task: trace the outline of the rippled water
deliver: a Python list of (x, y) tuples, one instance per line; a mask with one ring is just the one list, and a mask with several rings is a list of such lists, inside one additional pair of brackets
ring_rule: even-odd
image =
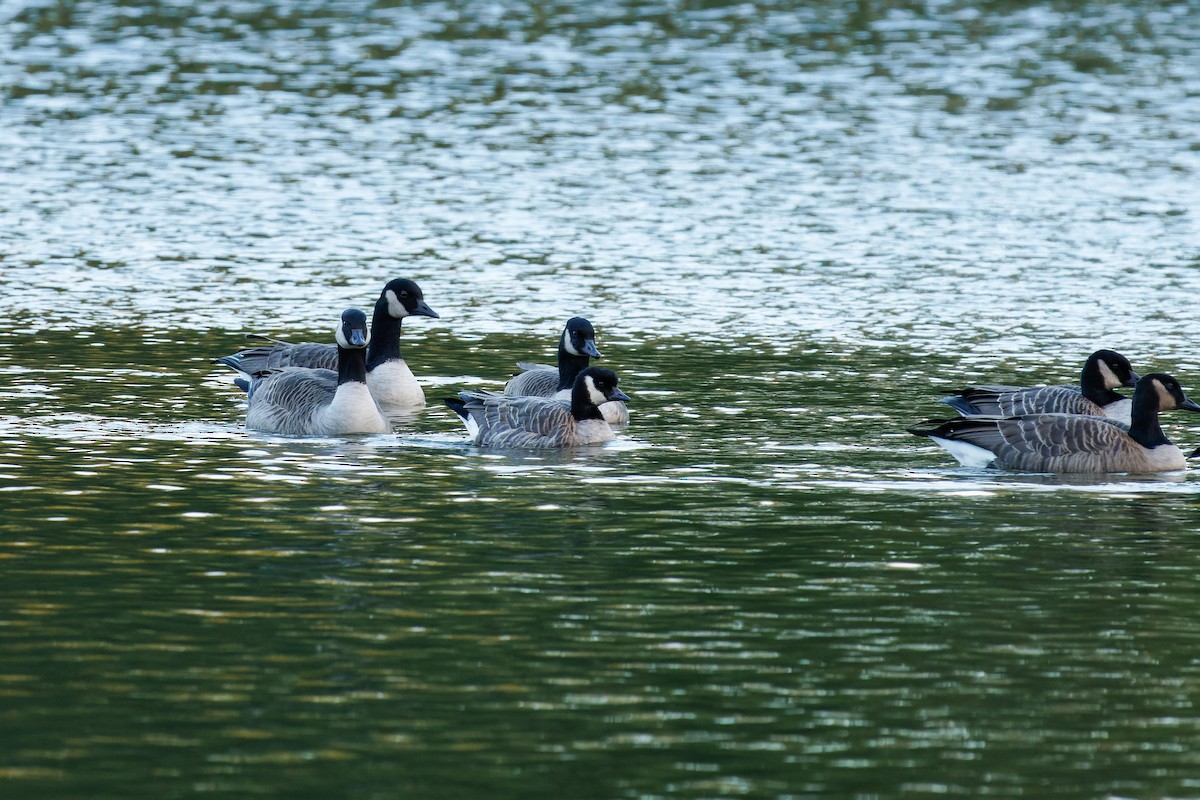
[[(1194, 337), (1200, 112), (1200, 16), (1191, 4), (945, 3), (624, 3), (86, 2), (18, 0), (0, 5), (0, 780), (2, 797), (669, 797), (1195, 796), (1200, 794), (1195, 532), (1200, 516), (1193, 475), (1057, 477), (966, 470), (903, 428), (940, 411), (935, 398), (964, 382), (1071, 382), (1091, 349), (1116, 347), (1142, 371), (1169, 370), (1200, 395)], [(241, 399), (211, 358), (237, 349), (246, 330), (325, 339), (344, 305), (366, 305), (393, 276), (414, 277), (443, 319), (407, 323), (404, 349), (432, 404), (390, 436), (298, 440), (244, 432)], [(582, 312), (597, 324), (600, 348), (634, 399), (632, 424), (617, 443), (576, 452), (523, 455), (477, 451), (437, 400), (465, 386), (498, 387), (518, 358), (550, 358), (563, 319)], [(1200, 424), (1174, 414), (1167, 432), (1183, 445), (1200, 445)]]

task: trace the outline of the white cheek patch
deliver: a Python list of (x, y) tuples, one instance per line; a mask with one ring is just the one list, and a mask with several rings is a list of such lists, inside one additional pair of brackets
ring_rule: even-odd
[(1098, 364), (1099, 370), (1104, 382), (1105, 389), (1113, 389), (1121, 386), (1122, 382), (1115, 374), (1105, 361), (1100, 360)]
[(399, 319), (407, 316), (409, 312), (395, 293), (390, 289), (385, 292), (385, 297), (387, 302), (389, 315), (394, 318)]
[(364, 340), (364, 345), (356, 345), (349, 342), (346, 338), (345, 327), (339, 326), (335, 331), (335, 336), (337, 344), (341, 347), (347, 349), (358, 349), (370, 343), (370, 336), (369, 331), (365, 333)]
[(1177, 407), (1175, 399), (1157, 379), (1154, 384), (1159, 400), (1158, 406), (1160, 411), (1164, 411), (1173, 409)]
[(562, 345), (564, 350), (571, 355), (578, 356), (582, 354), (572, 345), (570, 331), (564, 330), (562, 337)]
[(585, 381), (588, 391), (589, 400), (594, 405), (598, 406), (607, 401), (607, 397), (597, 389), (592, 376), (585, 376)]

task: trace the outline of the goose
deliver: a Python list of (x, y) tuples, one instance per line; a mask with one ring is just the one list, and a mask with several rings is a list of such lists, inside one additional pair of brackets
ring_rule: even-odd
[(611, 401), (628, 401), (629, 397), (617, 388), (619, 378), (612, 370), (596, 367), (588, 367), (577, 374), (569, 403), (553, 398), (462, 391), (458, 397), (445, 399), (447, 406), (460, 416), (477, 446), (509, 448), (564, 448), (601, 443), (615, 438), (613, 431), (599, 409)]
[[(522, 371), (509, 380), (502, 391), (504, 395), (521, 396), (553, 397), (570, 402), (576, 376), (589, 365), (589, 357), (599, 358), (601, 354), (595, 346), (595, 333), (592, 323), (585, 318), (576, 316), (568, 320), (559, 341), (557, 367), (529, 362), (518, 362), (518, 366)], [(601, 405), (601, 413), (610, 425), (627, 425), (629, 421), (628, 407), (621, 401), (611, 401)]]
[[(246, 428), (270, 433), (294, 435), (337, 435), (353, 433), (383, 433), (392, 430), (367, 386), (368, 371), (365, 353), (370, 341), (365, 312), (353, 307), (343, 312), (336, 333), (337, 370), (291, 366), (267, 369), (234, 381), (248, 393)], [(217, 361), (242, 372), (242, 363), (234, 356), (224, 356)]]
[[(400, 413), (418, 410), (425, 405), (424, 393), (400, 352), (399, 339), (402, 320), (409, 316), (441, 317), (425, 303), (421, 289), (415, 282), (405, 279), (394, 279), (385, 285), (374, 307), (371, 329), (373, 336), (366, 352), (367, 385), (385, 413)], [(335, 345), (305, 342), (292, 344), (252, 333), (248, 337), (266, 344), (223, 357), (219, 362), (229, 364), (229, 358), (238, 363), (234, 368), (249, 375), (289, 366), (337, 370), (339, 352)]]
[(1157, 472), (1186, 469), (1184, 454), (1166, 438), (1159, 424), (1159, 412), (1177, 409), (1200, 412), (1200, 406), (1185, 395), (1177, 380), (1168, 374), (1154, 373), (1139, 379), (1133, 394), (1132, 422), (1128, 426), (1106, 417), (1059, 414), (1038, 414), (1009, 417), (969, 417), (943, 421), (934, 420), (908, 429), (910, 433), (931, 438), (966, 466), (988, 466), (1025, 471), (1062, 473)]
[(1062, 413), (1105, 417), (1129, 424), (1132, 405), (1131, 399), (1112, 390), (1119, 387), (1133, 387), (1139, 378), (1127, 358), (1114, 351), (1102, 349), (1090, 355), (1083, 366), (1079, 387), (1051, 386), (1026, 388), (1007, 386), (982, 386), (965, 388), (955, 395), (943, 398), (939, 401), (948, 404), (965, 416), (1017, 416), (1042, 413)]

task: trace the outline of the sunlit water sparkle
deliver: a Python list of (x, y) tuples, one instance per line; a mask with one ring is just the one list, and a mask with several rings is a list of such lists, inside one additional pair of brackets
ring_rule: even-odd
[[(1085, 355), (1101, 345), (1123, 351), (1140, 371), (1169, 370), (1200, 395), (1193, 331), (1200, 154), (1200, 18), (1188, 4), (690, 4), (247, 2), (112, 3), (15, 1), (0, 8), (0, 565), (5, 566), (0, 617), (0, 795), (47, 798), (283, 797), (675, 797), (1190, 796), (1196, 793), (1197, 480), (1192, 474), (1053, 476), (964, 469), (904, 427), (948, 411), (935, 400), (967, 382), (1074, 383)], [(402, 346), (431, 403), (388, 435), (293, 439), (244, 431), (244, 402), (213, 358), (240, 348), (247, 330), (320, 341), (346, 305), (368, 306), (388, 277), (415, 278), (442, 319), (406, 321)], [(550, 361), (565, 318), (592, 318), (605, 359), (634, 398), (632, 423), (615, 443), (560, 454), (475, 449), (440, 399), (464, 388), (498, 389), (520, 360)], [(1189, 451), (1200, 443), (1200, 424), (1174, 413), (1164, 426)]]

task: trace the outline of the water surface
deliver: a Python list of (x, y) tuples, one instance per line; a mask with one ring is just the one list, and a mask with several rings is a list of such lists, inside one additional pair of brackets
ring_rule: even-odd
[[(14, 2), (0, 9), (0, 565), (0, 788), (10, 797), (676, 797), (1191, 796), (1198, 795), (1196, 483), (1192, 475), (1057, 477), (962, 469), (904, 427), (944, 412), (935, 399), (965, 382), (1073, 382), (1088, 352), (1108, 346), (1200, 393), (1194, 345), (1200, 19), (1189, 5), (1088, 3), (779, 4)], [(237, 349), (246, 330), (326, 340), (343, 306), (370, 304), (387, 278), (415, 278), (442, 319), (406, 323), (403, 347), (432, 404), (389, 436), (293, 439), (245, 432), (241, 398), (211, 358)], [(578, 313), (595, 321), (605, 359), (634, 398), (632, 426), (609, 446), (547, 455), (477, 451), (438, 400), (464, 387), (498, 388), (520, 358), (550, 359), (563, 320)], [(1181, 445), (1200, 445), (1200, 424), (1179, 413), (1164, 420)]]

